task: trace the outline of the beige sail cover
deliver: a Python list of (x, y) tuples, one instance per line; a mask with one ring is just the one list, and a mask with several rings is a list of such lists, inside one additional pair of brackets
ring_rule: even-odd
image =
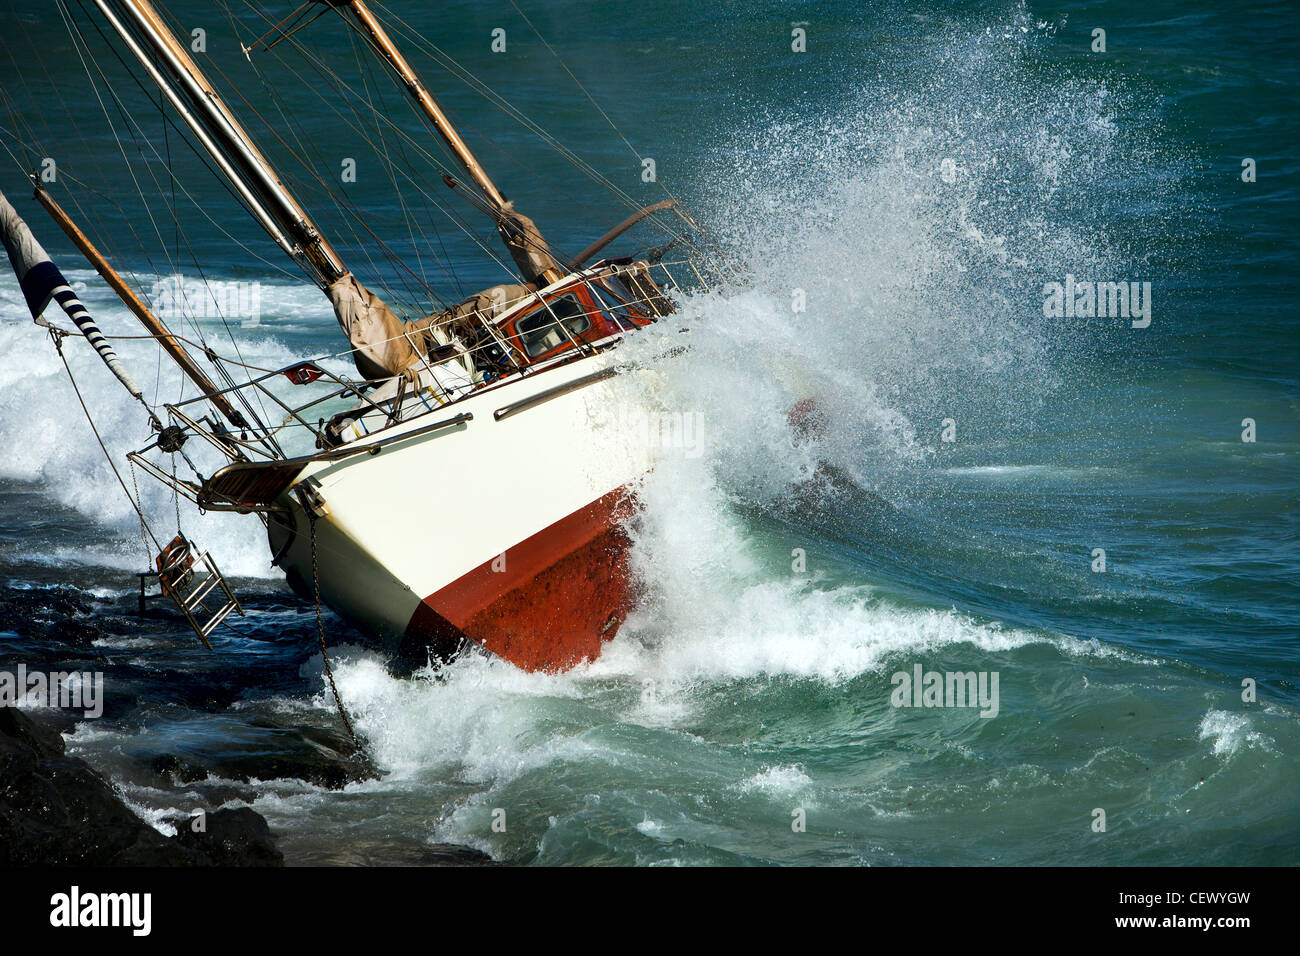
[(513, 202), (507, 202), (502, 208), (498, 229), (503, 240), (525, 280), (529, 282), (537, 282), (549, 271), (559, 271), (559, 267), (551, 253), (547, 243), (534, 223), (530, 218), (514, 210)]
[(347, 273), (329, 286), (327, 292), (339, 323), (354, 348), (353, 358), (359, 372), (367, 379), (382, 379), (401, 374), (421, 358), (404, 335), (404, 324), (386, 303), (363, 285), (353, 274)]
[[(482, 291), (450, 308), (411, 322), (403, 322), (385, 302), (349, 273), (331, 284), (327, 291), (338, 320), (354, 349), (353, 358), (359, 372), (367, 379), (376, 380), (402, 375), (419, 364), (436, 348), (454, 343), (459, 338), (471, 343), (478, 341), (482, 323), (491, 321), (533, 293), (531, 287), (520, 284), (502, 284)], [(472, 361), (465, 360), (466, 372), (473, 372)]]
[(490, 322), (518, 303), (520, 299), (532, 295), (531, 287), (519, 284), (503, 284), (484, 290), (448, 309), (406, 324), (406, 333), (415, 348), (426, 354), (440, 345), (446, 344), (453, 335), (466, 342), (474, 343), (478, 340), (482, 322)]

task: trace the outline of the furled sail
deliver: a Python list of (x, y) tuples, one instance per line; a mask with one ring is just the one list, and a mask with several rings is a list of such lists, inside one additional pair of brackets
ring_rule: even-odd
[(30, 229), (4, 195), (0, 192), (0, 235), (32, 315), (39, 322), (51, 300), (55, 300), (90, 343), (110, 370), (136, 399), (143, 401), (143, 391), (126, 370), (112, 347), (99, 330), (85, 307), (73, 291), (66, 279), (35, 238)]
[(400, 375), (421, 359), (404, 334), (404, 324), (386, 303), (349, 272), (329, 285), (326, 291), (339, 323), (354, 349), (353, 358), (359, 372), (368, 379), (380, 379)]
[(549, 284), (549, 278), (560, 275), (559, 266), (533, 220), (515, 210), (512, 201), (506, 201), (499, 211), (498, 230), (508, 250), (526, 281), (532, 283)]
[(454, 336), (462, 343), (477, 343), (481, 338), (485, 324), (490, 323), (533, 293), (532, 287), (520, 284), (503, 284), (486, 289), (451, 307), (405, 325), (405, 336), (420, 353), (428, 354), (450, 341), (449, 336)]
[[(533, 293), (530, 286), (515, 284), (498, 285), (482, 291), (447, 309), (411, 322), (402, 321), (383, 300), (349, 273), (331, 284), (326, 290), (340, 325), (353, 346), (353, 357), (360, 374), (372, 380), (404, 375), (412, 376), (424, 365), (427, 358), (442, 347), (453, 345), (463, 348), (466, 341), (473, 342), (483, 323), (494, 319)], [(466, 372), (473, 372), (473, 362), (466, 359)]]

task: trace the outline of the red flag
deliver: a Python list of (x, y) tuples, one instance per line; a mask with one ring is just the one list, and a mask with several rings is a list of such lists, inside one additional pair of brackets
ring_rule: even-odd
[(304, 362), (280, 371), (295, 385), (302, 385), (314, 382), (326, 373), (312, 362)]

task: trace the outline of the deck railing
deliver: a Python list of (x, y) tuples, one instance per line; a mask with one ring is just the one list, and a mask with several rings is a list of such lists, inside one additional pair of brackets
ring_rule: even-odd
[[(421, 359), (418, 389), (392, 379), (363, 381), (333, 372), (324, 358), (275, 369), (264, 369), (243, 382), (213, 392), (201, 394), (164, 406), (171, 422), (182, 435), (201, 438), (231, 461), (284, 460), (314, 449), (326, 450), (341, 443), (326, 427), (338, 414), (371, 418), (370, 433), (439, 409), (492, 383), (480, 380), (465, 388), (448, 389), (439, 385), (432, 371), (438, 360)], [(598, 304), (616, 299), (618, 308), (630, 308), (647, 317), (661, 318), (671, 313), (686, 292), (712, 288), (697, 264), (685, 259), (677, 261), (605, 261), (580, 273), (568, 288), (586, 286)], [(569, 334), (571, 349), (537, 364), (519, 360), (517, 349), (490, 320), (482, 322), (493, 335), (476, 347), (458, 348), (441, 358), (442, 363), (476, 358), (478, 350), (494, 348), (517, 358), (508, 374), (529, 375), (557, 363), (613, 346), (617, 337), (591, 343)], [(176, 478), (149, 460), (148, 452), (173, 450), (163, 434), (130, 456), (132, 462), (192, 500), (197, 500), (199, 485)], [(250, 428), (233, 430), (203, 406), (219, 396), (239, 399), (246, 410), (261, 409)], [(614, 326), (630, 331), (632, 325), (608, 311)], [(310, 388), (310, 398), (299, 403), (291, 393)], [(345, 352), (328, 357), (335, 360), (352, 355)]]

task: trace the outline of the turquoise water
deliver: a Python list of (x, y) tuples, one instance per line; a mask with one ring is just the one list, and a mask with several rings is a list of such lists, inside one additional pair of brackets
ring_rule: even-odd
[[(676, 194), (753, 270), (755, 282), (683, 302), (693, 350), (660, 363), (656, 386), (627, 400), (699, 417), (701, 454), (670, 456), (642, 489), (634, 556), (644, 603), (598, 662), (562, 677), (525, 675), (480, 658), (400, 681), (338, 619), (327, 622), (341, 688), (384, 778), (333, 791), (290, 780), (165, 784), (149, 767), (157, 753), (277, 752), (266, 722), (333, 727), (309, 611), (276, 582), (254, 521), (182, 512), (182, 524), (237, 574), (253, 608), (244, 636), (223, 636), (214, 659), (166, 619), (137, 626), (125, 611), (144, 556), (130, 511), (90, 439), (52, 348), (27, 318), (11, 276), (0, 278), (3, 344), (0, 557), (12, 593), (78, 584), (95, 607), (113, 707), (76, 727), (72, 743), (162, 826), (191, 805), (244, 800), (268, 817), (291, 862), (389, 861), (426, 842), (470, 843), (505, 861), (546, 863), (1292, 864), (1300, 843), (1297, 537), (1298, 347), (1289, 326), (1297, 229), (1297, 18), (1285, 3), (1240, 8), (1177, 4), (815, 4), (557, 3), (520, 5), (635, 148), (626, 146), (507, 3), (392, 8), (640, 203)], [(341, 347), (325, 301), (300, 281), (163, 124), (145, 113), (120, 152), (60, 19), (41, 8), (4, 11), (4, 136), (17, 155), (0, 182), (60, 262), (76, 263), (23, 192), (22, 169), (52, 154), (65, 178), (56, 193), (144, 284), (196, 258), (213, 278), (263, 281), (261, 323), (238, 331), (245, 358), (272, 366)], [(170, 3), (178, 22), (207, 29), (210, 58), (274, 127), (281, 108), (303, 140), (279, 143), (241, 113), (349, 262), (399, 303), (428, 304), (416, 272), (445, 300), (504, 277), (461, 230), (404, 183), (409, 213), (379, 170), (380, 147), (327, 109), (328, 81), (300, 86), (273, 56), (255, 57), (267, 87), (232, 44), (232, 19), (202, 3)], [(416, 51), (410, 53), (501, 185), (562, 249), (579, 249), (623, 216), (624, 206)], [(1151, 322), (1043, 315), (1045, 283), (1084, 280), (1151, 282)], [(893, 675), (922, 671), (998, 674), (998, 711), (892, 706)], [(124, 452), (145, 437), (137, 414), (87, 356), (72, 354), (110, 446)], [(325, 62), (379, 96), (381, 76), (357, 70), (346, 36), (326, 18), (306, 34)], [(358, 159), (358, 182), (333, 190), (367, 211), (393, 256), (353, 229), (325, 191), (345, 155)], [(181, 386), (142, 343), (120, 343), (141, 380), (166, 397)], [(106, 331), (133, 331), (90, 272), (70, 270)], [(171, 186), (154, 148), (174, 161), (190, 249), (176, 242), (166, 205)], [(785, 411), (811, 395), (824, 425), (811, 441), (792, 431)], [(87, 13), (72, 10), (108, 75), (121, 74)], [(13, 620), (7, 660), (50, 652)], [(167, 528), (173, 503), (149, 487), (150, 513)], [(264, 28), (242, 6), (234, 14), (242, 40)], [(794, 16), (807, 32), (807, 52), (790, 51)], [(641, 156), (655, 158), (659, 183), (641, 182)], [(390, 91), (388, 115), (416, 131)], [(495, 27), (508, 31), (504, 55), (488, 46)], [(1106, 53), (1090, 50), (1095, 27), (1106, 29)]]

